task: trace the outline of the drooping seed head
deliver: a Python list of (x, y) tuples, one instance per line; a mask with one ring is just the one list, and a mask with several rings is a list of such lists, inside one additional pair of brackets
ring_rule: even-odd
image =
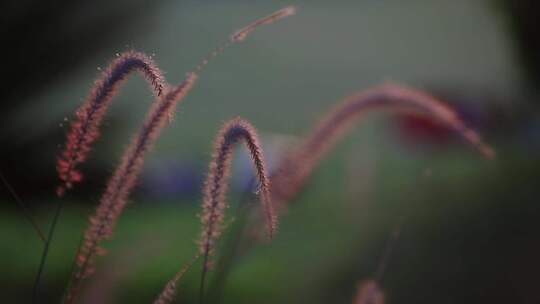
[(203, 198), (201, 219), (202, 227), (201, 236), (199, 242), (199, 253), (205, 257), (205, 271), (208, 267), (208, 257), (212, 252), (215, 242), (222, 233), (225, 208), (227, 208), (225, 197), (228, 185), (228, 178), (230, 174), (230, 170), (232, 151), (233, 147), (239, 142), (243, 142), (247, 148), (250, 155), (253, 161), (256, 174), (259, 180), (259, 194), (266, 221), (268, 236), (272, 237), (277, 225), (277, 219), (270, 199), (270, 186), (267, 174), (262, 151), (257, 135), (256, 131), (250, 123), (240, 118), (236, 118), (226, 122), (219, 132), (215, 140), (213, 156), (209, 168), (209, 172), (203, 190)]
[(396, 112), (405, 111), (424, 116), (447, 127), (460, 135), (473, 146), (485, 157), (489, 159), (493, 158), (495, 154), (491, 147), (484, 143), (477, 132), (467, 127), (454, 110), (446, 104), (423, 92), (409, 87), (395, 84), (385, 84), (347, 97), (324, 117), (307, 136), (303, 142), (284, 157), (271, 176), (272, 188), (272, 198), (276, 206), (283, 205), (300, 190), (305, 181), (319, 161), (342, 135), (360, 118), (373, 110), (382, 110)]
[(140, 72), (150, 85), (156, 97), (161, 95), (166, 83), (160, 70), (155, 63), (152, 58), (142, 53), (133, 51), (128, 51), (117, 56), (105, 70), (101, 74), (92, 87), (90, 92), (81, 106), (76, 112), (74, 120), (71, 123), (70, 130), (68, 131), (66, 143), (57, 161), (57, 169), (61, 184), (57, 190), (57, 195), (62, 196), (66, 190), (71, 188), (75, 182), (80, 182), (82, 178), (82, 174), (78, 171), (77, 167), (85, 161), (93, 143), (99, 136), (99, 127), (107, 109), (121, 84), (126, 80), (128, 76), (134, 72)]
[(269, 15), (259, 19), (240, 29), (234, 32), (230, 37), (230, 41), (235, 42), (243, 41), (248, 35), (260, 26), (273, 23), (277, 21), (286, 17), (294, 15), (296, 12), (296, 8), (293, 6), (288, 6), (277, 11)]

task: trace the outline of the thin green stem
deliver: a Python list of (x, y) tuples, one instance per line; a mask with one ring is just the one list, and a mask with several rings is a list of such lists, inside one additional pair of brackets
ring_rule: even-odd
[(0, 172), (0, 179), (6, 188), (12, 196), (21, 209), (23, 213), (23, 214), (26, 218), (31, 224), (37, 233), (39, 237), (43, 242), (44, 243), (46, 243), (46, 239), (44, 234), (35, 220), (31, 214), (30, 210), (29, 209), (16, 192), (12, 186), (7, 180), (4, 175)]
[(52, 241), (56, 226), (62, 210), (63, 209), (64, 201), (63, 199), (60, 199), (55, 212), (48, 234), (42, 254), (41, 259), (34, 283), (32, 293), (32, 303), (37, 303), (38, 290), (43, 273), (45, 265), (46, 260), (49, 252), (50, 245)]

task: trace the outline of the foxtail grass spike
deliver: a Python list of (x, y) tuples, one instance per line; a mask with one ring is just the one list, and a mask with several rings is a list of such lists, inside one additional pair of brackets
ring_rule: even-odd
[(258, 19), (246, 26), (234, 32), (230, 37), (230, 42), (236, 42), (243, 41), (249, 34), (262, 25), (271, 24), (277, 21), (286, 17), (294, 15), (296, 12), (296, 7), (292, 6), (288, 6), (281, 9), (269, 15), (262, 18)]
[(99, 127), (107, 109), (121, 84), (126, 80), (128, 76), (134, 72), (140, 72), (149, 83), (155, 95), (160, 96), (166, 84), (164, 77), (152, 58), (142, 53), (134, 51), (127, 51), (117, 56), (94, 83), (90, 92), (81, 106), (77, 111), (74, 119), (67, 134), (67, 140), (63, 150), (58, 158), (57, 169), (61, 183), (57, 190), (58, 196), (63, 196), (66, 190), (71, 188), (75, 182), (79, 182), (82, 178), (82, 174), (77, 170), (77, 166), (86, 160), (88, 154), (92, 144), (99, 136)]
[(233, 146), (239, 142), (244, 143), (253, 161), (257, 177), (259, 180), (259, 188), (258, 192), (264, 212), (268, 235), (270, 239), (276, 229), (276, 219), (270, 197), (270, 186), (262, 151), (255, 128), (247, 121), (240, 118), (235, 118), (225, 123), (217, 135), (214, 146), (214, 151), (209, 168), (209, 173), (206, 180), (203, 191), (203, 198), (201, 219), (202, 229), (199, 244), (199, 254), (204, 257), (204, 267), (208, 268), (208, 257), (211, 253), (215, 242), (222, 232), (224, 213), (227, 206), (225, 195), (228, 187), (227, 180), (230, 174), (230, 169), (232, 152)]
[(355, 304), (384, 304), (384, 295), (374, 280), (366, 280), (358, 285), (357, 291), (354, 299), (352, 303)]
[(215, 57), (221, 53), (228, 47), (232, 44), (245, 40), (247, 36), (257, 28), (262, 25), (270, 24), (275, 22), (283, 18), (294, 15), (296, 12), (296, 8), (293, 6), (288, 6), (273, 13), (265, 17), (261, 18), (238, 30), (231, 34), (228, 41), (223, 44), (215, 49), (211, 52), (198, 64), (194, 70), (194, 72), (198, 72)]
[(389, 83), (349, 96), (321, 120), (321, 121), (308, 135), (298, 148), (294, 149), (282, 159), (271, 177), (272, 189), (272, 198), (275, 205), (283, 206), (287, 200), (297, 193), (318, 162), (334, 144), (349, 128), (355, 122), (364, 115), (373, 110), (402, 111), (411, 112), (425, 116), (453, 130), (460, 135), (480, 152), (484, 156), (489, 159), (493, 158), (495, 154), (491, 147), (484, 143), (478, 134), (467, 126), (449, 106), (424, 92), (405, 86)]
[(225, 194), (228, 187), (227, 181), (230, 174), (232, 152), (233, 146), (239, 142), (244, 143), (253, 161), (256, 175), (259, 180), (259, 187), (258, 192), (263, 209), (266, 222), (268, 238), (272, 238), (276, 227), (277, 221), (270, 198), (270, 186), (262, 151), (255, 129), (250, 123), (240, 118), (236, 118), (226, 122), (217, 135), (214, 146), (214, 150), (209, 168), (209, 172), (204, 187), (201, 220), (202, 228), (199, 243), (199, 253), (203, 258), (203, 266), (200, 290), (200, 302), (204, 296), (204, 286), (206, 274), (209, 269), (210, 262), (209, 258), (212, 254), (215, 243), (223, 231), (223, 223), (225, 210), (228, 206), (225, 199)]
[(182, 267), (168, 283), (167, 283), (162, 291), (153, 303), (156, 304), (167, 304), (172, 303), (177, 293), (177, 287), (178, 283), (183, 276), (191, 267), (196, 261), (200, 257), (197, 254), (194, 258)]

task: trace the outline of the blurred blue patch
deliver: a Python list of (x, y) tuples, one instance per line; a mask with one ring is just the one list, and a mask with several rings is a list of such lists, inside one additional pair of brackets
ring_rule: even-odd
[(201, 166), (199, 162), (186, 160), (163, 159), (153, 163), (142, 175), (140, 188), (144, 195), (160, 199), (178, 199), (180, 198), (191, 199), (199, 197), (202, 185), (205, 170)]

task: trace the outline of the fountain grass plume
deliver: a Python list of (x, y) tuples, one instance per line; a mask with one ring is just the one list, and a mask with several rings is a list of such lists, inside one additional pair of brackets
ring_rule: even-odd
[(270, 186), (263, 154), (255, 128), (247, 121), (240, 118), (235, 118), (226, 122), (220, 130), (216, 138), (213, 151), (212, 159), (209, 166), (209, 172), (204, 185), (201, 221), (202, 226), (199, 244), (199, 253), (204, 259), (204, 267), (208, 268), (208, 258), (212, 251), (215, 242), (222, 232), (224, 213), (227, 206), (225, 195), (228, 187), (227, 180), (230, 175), (231, 160), (233, 147), (240, 142), (244, 143), (253, 161), (255, 172), (259, 181), (258, 192), (263, 209), (266, 223), (268, 237), (271, 239), (276, 229), (276, 220), (270, 195)]
[(383, 292), (379, 289), (378, 284), (373, 280), (367, 280), (358, 284), (356, 294), (352, 303), (355, 304), (384, 304), (384, 296)]
[(71, 122), (70, 129), (67, 134), (67, 141), (57, 161), (57, 169), (59, 178), (61, 182), (57, 189), (58, 196), (63, 196), (66, 190), (72, 188), (73, 184), (82, 180), (82, 174), (77, 170), (77, 166), (85, 161), (93, 143), (99, 136), (99, 127), (107, 109), (122, 83), (134, 72), (140, 72), (148, 82), (155, 96), (160, 96), (166, 84), (164, 76), (151, 57), (137, 51), (128, 51), (118, 55), (96, 80), (84, 102), (75, 113), (75, 119)]
[[(64, 149), (61, 153), (57, 163), (57, 169), (61, 184), (57, 189), (57, 194), (61, 196), (77, 182), (81, 181), (82, 175), (76, 168), (80, 163), (84, 162), (92, 144), (99, 136), (99, 127), (107, 108), (121, 83), (134, 71), (140, 71), (151, 85), (156, 96), (160, 95), (166, 85), (164, 76), (151, 58), (143, 53), (132, 51), (128, 51), (118, 56), (95, 82), (83, 105), (76, 112), (76, 117), (71, 126)], [(252, 32), (261, 25), (270, 24), (288, 16), (294, 15), (296, 11), (295, 7), (288, 6), (265, 17), (259, 19), (236, 31), (230, 36), (229, 41), (220, 46), (206, 56), (193, 71), (198, 72), (213, 58), (222, 52), (232, 43), (243, 41)]]
[(444, 103), (421, 91), (402, 85), (389, 83), (349, 96), (332, 110), (320, 121), (299, 146), (288, 153), (278, 165), (271, 177), (272, 189), (272, 198), (275, 205), (283, 206), (294, 195), (298, 192), (318, 162), (344, 133), (360, 118), (372, 110), (405, 111), (425, 116), (445, 126), (459, 134), (485, 157), (489, 159), (493, 158), (495, 154), (491, 147), (484, 143), (478, 134), (473, 130), (467, 127), (454, 110)]
[(180, 280), (183, 276), (191, 267), (196, 261), (200, 257), (197, 255), (192, 258), (192, 260), (185, 264), (165, 286), (164, 288), (153, 303), (156, 304), (167, 304), (172, 303), (177, 293), (177, 285)]
[(271, 24), (277, 21), (286, 17), (294, 15), (296, 12), (296, 7), (292, 6), (288, 6), (281, 9), (269, 15), (256, 20), (244, 27), (234, 32), (230, 37), (230, 41), (233, 42), (243, 41), (249, 34), (262, 25)]
[(262, 151), (255, 128), (247, 121), (240, 118), (235, 118), (226, 122), (220, 130), (215, 140), (212, 158), (209, 167), (209, 172), (204, 185), (201, 220), (202, 227), (199, 243), (199, 253), (203, 258), (203, 266), (200, 291), (201, 295), (201, 302), (204, 292), (205, 276), (209, 269), (210, 257), (213, 252), (215, 243), (223, 231), (223, 225), (225, 210), (228, 206), (225, 199), (225, 195), (227, 191), (230, 172), (232, 153), (233, 147), (240, 142), (244, 143), (252, 159), (256, 175), (259, 181), (258, 192), (265, 218), (268, 238), (272, 238), (276, 228), (276, 216), (271, 201), (269, 181)]

